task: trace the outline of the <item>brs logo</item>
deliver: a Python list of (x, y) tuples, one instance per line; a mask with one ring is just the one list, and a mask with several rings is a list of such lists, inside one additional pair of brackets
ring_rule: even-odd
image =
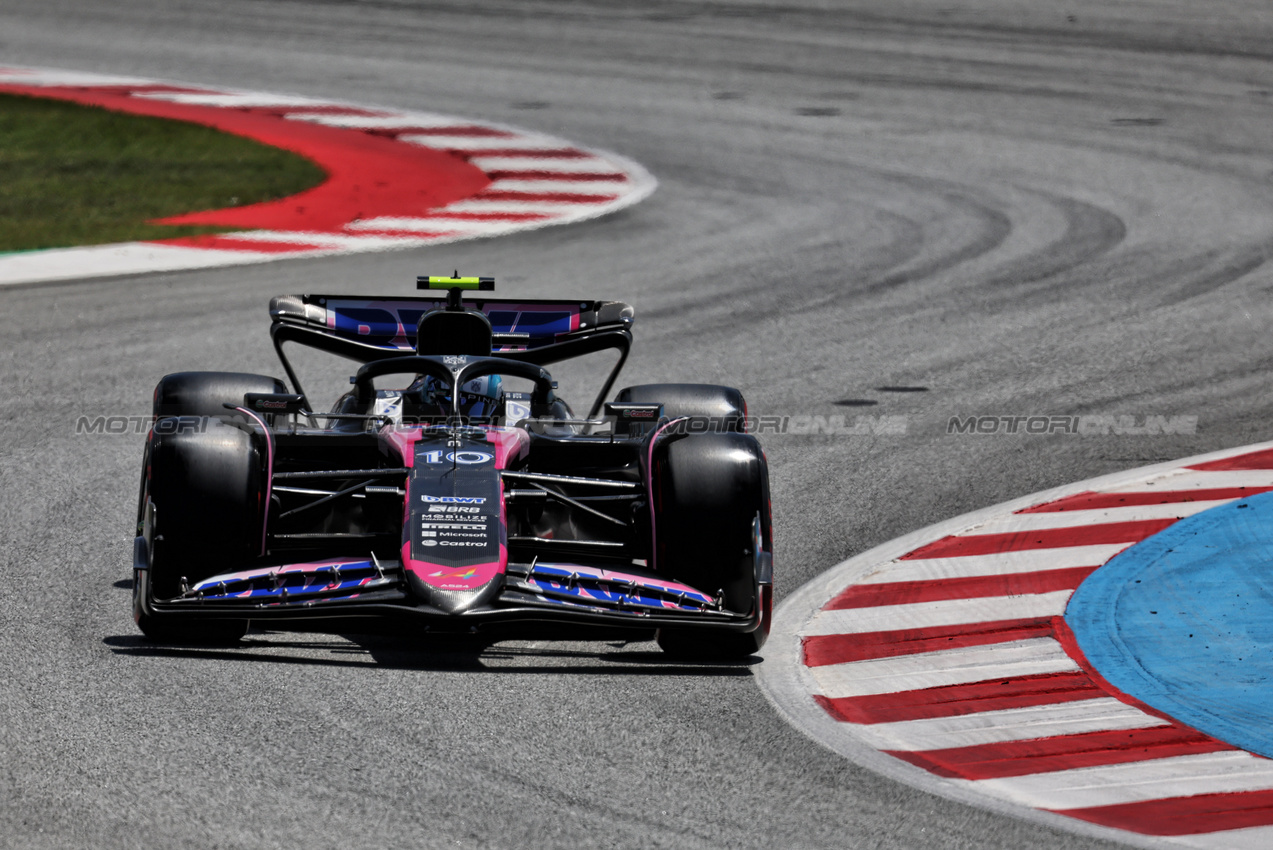
[(421, 495), (422, 501), (426, 503), (450, 504), (480, 505), (485, 503), (485, 497), (467, 497), (445, 496), (438, 497), (427, 495)]

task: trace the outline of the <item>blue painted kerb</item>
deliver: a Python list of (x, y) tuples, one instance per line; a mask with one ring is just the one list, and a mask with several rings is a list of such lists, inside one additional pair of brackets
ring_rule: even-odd
[(1182, 520), (1116, 556), (1082, 582), (1068, 604), (1065, 617), (1088, 661), (1115, 687), (1186, 724), (1237, 747), (1273, 758), (1273, 491), (1225, 504)]

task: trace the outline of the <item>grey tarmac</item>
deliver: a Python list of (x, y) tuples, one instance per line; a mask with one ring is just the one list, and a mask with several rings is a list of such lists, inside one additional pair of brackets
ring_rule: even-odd
[[(550, 133), (632, 157), (660, 179), (660, 190), (638, 206), (586, 224), (420, 250), (2, 290), (0, 305), (0, 848), (146, 847), (1089, 848), (1102, 842), (928, 795), (851, 764), (788, 727), (763, 698), (749, 666), (671, 665), (650, 642), (436, 639), (253, 632), (240, 649), (159, 648), (143, 641), (129, 618), (129, 564), (142, 434), (76, 432), (79, 418), (146, 416), (152, 387), (164, 372), (207, 368), (275, 373), (265, 304), (286, 292), (409, 293), (417, 273), (493, 274), (503, 294), (625, 299), (637, 308), (637, 341), (626, 382), (705, 381), (740, 386), (755, 417), (844, 417), (844, 429), (793, 429), (764, 436), (773, 473), (778, 599), (849, 556), (939, 520), (1075, 480), (1270, 438), (1273, 204), (1273, 8), (1261, 0), (1038, 3), (1021, 0), (845, 0), (841, 2), (302, 2), (298, 0), (2, 0), (0, 62), (126, 74), (468, 115)], [(949, 421), (1016, 416), (1183, 418), (1196, 428), (950, 434)]]

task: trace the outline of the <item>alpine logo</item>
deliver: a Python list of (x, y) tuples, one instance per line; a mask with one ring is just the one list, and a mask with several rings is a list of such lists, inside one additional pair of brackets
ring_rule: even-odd
[(428, 495), (421, 495), (422, 502), (428, 503), (449, 504), (482, 505), (486, 501), (485, 497), (432, 496)]

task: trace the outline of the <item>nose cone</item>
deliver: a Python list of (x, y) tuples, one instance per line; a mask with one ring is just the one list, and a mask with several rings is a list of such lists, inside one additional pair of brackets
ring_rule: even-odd
[(461, 567), (452, 567), (414, 561), (408, 564), (406, 571), (407, 583), (413, 595), (430, 605), (447, 613), (458, 614), (484, 604), (496, 594), (502, 585), (503, 572), (498, 562)]
[(427, 432), (415, 447), (413, 468), (407, 483), (402, 554), (408, 585), (415, 597), (447, 613), (459, 614), (484, 604), (501, 590), (507, 557), (506, 529), (498, 455), (486, 440), (440, 432)]

